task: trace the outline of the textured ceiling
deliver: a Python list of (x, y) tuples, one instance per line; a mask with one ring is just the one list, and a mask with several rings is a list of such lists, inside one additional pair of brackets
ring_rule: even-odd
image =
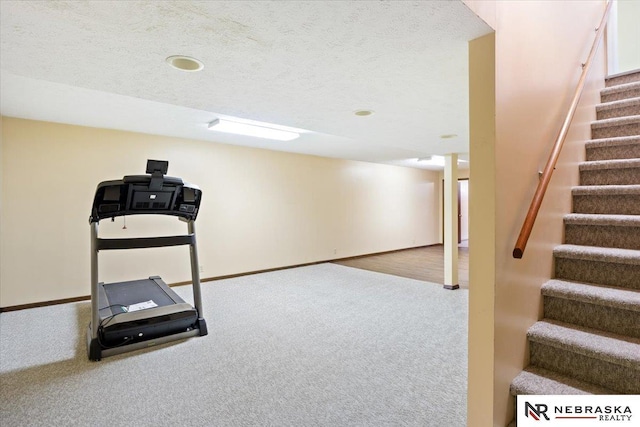
[[(2, 115), (208, 140), (326, 156), (418, 166), (413, 158), (452, 152), (468, 153), (468, 107), (467, 56), (468, 42), (492, 30), (459, 1), (26, 1), (0, 1), (0, 106)], [(310, 130), (298, 139), (286, 143), (209, 132), (205, 124), (221, 115), (268, 122)], [(206, 66), (200, 73), (186, 73), (170, 68), (164, 59), (171, 55), (187, 55), (200, 59)], [(360, 118), (352, 113), (360, 109), (374, 109), (375, 115)], [(457, 134), (457, 138), (441, 139), (442, 134)]]

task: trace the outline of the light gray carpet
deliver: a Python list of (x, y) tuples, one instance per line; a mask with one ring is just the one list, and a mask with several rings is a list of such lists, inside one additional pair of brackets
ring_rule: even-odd
[[(203, 302), (210, 335), (89, 363), (86, 355), (84, 335), (90, 316), (90, 304), (86, 302), (4, 313), (0, 317), (0, 421), (4, 426), (51, 425), (113, 426), (117, 425), (158, 426), (466, 426), (467, 345), (467, 290), (447, 291), (439, 285), (331, 264), (322, 264), (203, 284)], [(190, 295), (190, 287), (175, 288), (182, 296)]]

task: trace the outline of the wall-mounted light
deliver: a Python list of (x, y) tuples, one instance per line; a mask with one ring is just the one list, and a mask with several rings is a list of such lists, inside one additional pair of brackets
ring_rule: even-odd
[(225, 119), (218, 118), (209, 123), (208, 128), (215, 131), (269, 139), (283, 141), (289, 141), (297, 138), (301, 135), (296, 132), (270, 127), (266, 125), (258, 125), (233, 121)]

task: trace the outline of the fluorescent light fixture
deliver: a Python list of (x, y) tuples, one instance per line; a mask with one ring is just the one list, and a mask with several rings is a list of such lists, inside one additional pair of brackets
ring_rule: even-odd
[[(433, 155), (431, 156), (427, 156), (422, 158), (418, 158), (417, 161), (418, 162), (423, 165), (427, 165), (444, 167), (445, 165), (445, 156)], [(458, 163), (467, 163), (470, 161), (462, 159), (458, 159)]]
[(248, 123), (244, 123), (218, 118), (209, 123), (208, 128), (215, 131), (242, 135), (275, 140), (284, 141), (289, 141), (297, 138), (301, 135), (296, 132), (271, 127), (267, 124), (261, 125), (252, 124)]
[(444, 167), (445, 165), (445, 159), (443, 156), (433, 155), (432, 156), (428, 156), (423, 158), (418, 158), (417, 161), (421, 164), (425, 165), (438, 166)]

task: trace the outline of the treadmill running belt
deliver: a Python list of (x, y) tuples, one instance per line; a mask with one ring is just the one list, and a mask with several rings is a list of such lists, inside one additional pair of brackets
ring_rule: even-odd
[(145, 279), (132, 281), (107, 284), (103, 285), (108, 299), (109, 305), (117, 305), (128, 306), (151, 300), (158, 306), (165, 306), (175, 304), (174, 300), (166, 294), (166, 292), (161, 288), (151, 279)]

